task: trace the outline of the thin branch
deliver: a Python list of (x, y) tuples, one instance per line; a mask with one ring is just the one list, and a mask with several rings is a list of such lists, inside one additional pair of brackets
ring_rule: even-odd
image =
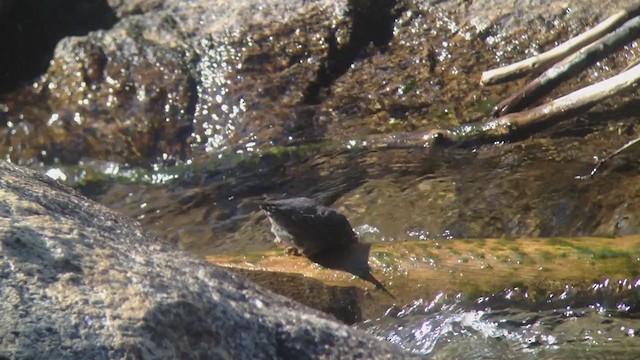
[(509, 81), (523, 76), (534, 70), (546, 67), (554, 63), (597, 40), (613, 30), (629, 19), (636, 16), (640, 15), (640, 3), (637, 3), (625, 9), (618, 12), (589, 30), (544, 53), (538, 55), (507, 66), (483, 72), (480, 83), (483, 85), (489, 85)]
[(509, 114), (495, 120), (497, 123), (506, 123), (518, 127), (530, 125), (544, 121), (553, 120), (562, 117), (566, 117), (567, 113), (589, 108), (599, 102), (612, 96), (635, 88), (640, 80), (640, 65), (636, 65), (628, 70), (603, 81), (588, 86), (557, 99), (527, 111), (517, 113)]
[(636, 38), (640, 37), (640, 15), (628, 21), (620, 27), (614, 32), (602, 38), (577, 52), (550, 68), (524, 88), (496, 106), (496, 114), (501, 116), (513, 112), (520, 111), (549, 93), (563, 82), (623, 47)]
[(636, 65), (640, 64), (640, 58), (637, 58), (626, 66), (622, 71), (625, 71)]
[(632, 90), (640, 83), (640, 65), (636, 65), (628, 70), (603, 81), (583, 88), (545, 104), (539, 106), (523, 112), (509, 114), (490, 121), (463, 125), (457, 128), (449, 130), (431, 130), (426, 132), (401, 135), (386, 135), (370, 137), (358, 145), (367, 148), (401, 148), (422, 146), (429, 147), (443, 142), (452, 143), (473, 142), (487, 140), (503, 139), (528, 130), (532, 126), (566, 119), (575, 114), (586, 111), (590, 108), (603, 100), (615, 95)]
[(602, 165), (621, 153), (631, 148), (635, 145), (640, 144), (640, 137), (630, 141), (623, 146), (601, 160), (600, 160), (588, 175), (576, 176), (576, 178), (582, 180), (587, 179), (593, 177)]

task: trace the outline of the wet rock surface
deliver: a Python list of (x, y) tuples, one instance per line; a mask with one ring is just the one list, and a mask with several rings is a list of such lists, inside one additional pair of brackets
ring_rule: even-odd
[[(28, 52), (8, 51), (0, 62), (0, 87), (0, 157), (31, 166), (78, 187), (87, 196), (136, 218), (143, 226), (196, 255), (250, 252), (274, 247), (266, 218), (260, 213), (254, 200), (296, 196), (321, 197), (348, 217), (364, 242), (416, 240), (446, 244), (449, 237), (614, 236), (638, 233), (640, 215), (637, 149), (617, 158), (590, 180), (575, 178), (590, 172), (595, 162), (638, 135), (637, 94), (618, 97), (563, 123), (547, 127), (532, 137), (454, 147), (376, 149), (366, 146), (375, 136), (453, 127), (487, 118), (491, 107), (529, 79), (484, 89), (477, 85), (482, 71), (537, 54), (591, 26), (632, 1), (374, 0), (257, 1), (165, 0), (54, 1), (40, 4), (0, 0), (1, 44), (22, 43)], [(0, 208), (2, 311), (6, 318), (0, 357), (60, 356), (119, 357), (178, 357), (183, 354), (205, 357), (303, 357), (360, 356), (364, 358), (400, 356), (383, 343), (335, 324), (324, 317), (175, 251), (173, 245), (146, 234), (129, 221), (91, 204), (44, 178), (0, 162)], [(445, 358), (475, 354), (493, 337), (477, 330), (512, 316), (470, 322), (444, 310), (435, 312), (433, 326), (452, 325), (445, 333), (424, 330), (432, 320), (382, 318), (363, 327), (381, 337), (393, 336), (409, 349)], [(349, 323), (364, 320), (361, 290), (327, 286), (296, 277), (288, 293)], [(496, 346), (481, 355), (503, 357), (531, 354), (529, 346), (554, 347), (555, 332), (532, 332), (527, 321), (523, 331), (497, 332)], [(554, 97), (618, 71), (639, 55), (636, 42), (554, 91)], [(635, 333), (620, 330), (627, 322), (611, 322), (598, 308), (592, 331), (615, 325), (595, 337), (595, 342), (630, 343)], [(561, 354), (580, 349), (594, 338), (587, 332), (560, 345)], [(19, 20), (16, 8), (51, 31), (41, 37), (42, 28)], [(521, 352), (505, 349), (504, 337), (516, 335)], [(564, 306), (558, 309), (565, 324), (574, 324), (572, 312)], [(253, 272), (268, 284), (287, 277)], [(449, 341), (452, 332), (465, 335), (462, 343)], [(228, 337), (239, 329), (255, 338)], [(63, 192), (40, 190), (45, 182)], [(70, 19), (68, 26), (54, 26), (59, 18)], [(627, 309), (623, 303), (605, 309)]]
[[(536, 54), (584, 30), (631, 1), (522, 1), (282, 1), (266, 4), (250, 2), (112, 0), (108, 4), (120, 21), (111, 28), (60, 41), (47, 73), (33, 86), (2, 95), (0, 102), (0, 155), (20, 163), (59, 167), (86, 195), (132, 216), (165, 237), (200, 253), (251, 251), (272, 247), (267, 222), (253, 202), (266, 196), (328, 196), (369, 241), (462, 237), (614, 235), (634, 233), (637, 211), (630, 205), (638, 201), (637, 163), (632, 158), (622, 159), (602, 176), (582, 182), (574, 177), (590, 172), (594, 156), (602, 157), (637, 135), (637, 97), (619, 98), (519, 143), (473, 144), (464, 148), (365, 150), (355, 141), (375, 134), (397, 134), (458, 125), (485, 118), (491, 106), (525, 81), (488, 88), (477, 86), (482, 71)], [(637, 45), (630, 46), (555, 92), (552, 97), (577, 87), (578, 81), (594, 82), (624, 67), (628, 59), (637, 56)], [(127, 179), (127, 164), (148, 171), (147, 180)]]
[[(340, 138), (419, 129), (477, 120), (485, 116), (488, 103), (499, 100), (512, 86), (481, 89), (476, 84), (482, 70), (538, 51), (577, 32), (605, 15), (596, 9), (609, 9), (605, 3), (544, 3), (456, 2), (412, 2), (385, 0), (321, 1), (308, 2), (286, 1), (271, 3), (199, 1), (112, 1), (107, 4), (119, 20), (110, 30), (92, 32), (82, 37), (61, 40), (46, 74), (32, 86), (3, 95), (3, 119), (11, 124), (4, 138), (3, 155), (20, 162), (77, 163), (81, 157), (139, 164), (158, 161), (169, 163), (203, 155), (202, 151), (265, 149), (272, 145), (312, 139)], [(527, 31), (533, 27), (550, 30), (533, 34)], [(80, 149), (81, 156), (72, 156), (69, 149)]]
[(0, 356), (7, 358), (55, 358), (92, 359), (132, 357), (139, 358), (402, 358), (407, 356), (394, 347), (338, 323), (326, 316), (262, 289), (234, 275), (182, 253), (143, 230), (131, 220), (92, 202), (46, 177), (2, 161), (0, 167), (0, 304), (3, 319), (0, 329)]
[[(324, 154), (296, 154), (262, 157), (258, 162), (248, 161), (226, 170), (197, 170), (175, 182), (167, 189), (163, 187), (120, 184), (111, 185), (108, 191), (94, 196), (101, 202), (113, 202), (127, 213), (199, 255), (226, 252), (239, 253), (275, 247), (268, 220), (259, 210), (256, 201), (263, 199), (265, 193), (272, 197), (292, 195), (311, 196), (326, 196), (340, 212), (345, 215), (365, 242), (470, 238), (537, 236), (601, 236), (628, 235), (637, 231), (635, 207), (631, 206), (639, 197), (638, 172), (633, 160), (621, 160), (625, 165), (610, 168), (591, 179), (582, 180), (575, 177), (589, 173), (593, 166), (592, 155), (584, 152), (582, 137), (552, 139), (538, 138), (515, 144), (490, 145), (472, 149), (429, 149), (370, 151), (347, 151)], [(607, 141), (589, 139), (602, 148), (615, 147)]]

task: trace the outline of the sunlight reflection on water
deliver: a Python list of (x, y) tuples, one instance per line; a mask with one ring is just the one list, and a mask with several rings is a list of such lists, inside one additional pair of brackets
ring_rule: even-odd
[(459, 359), (483, 359), (600, 358), (627, 359), (640, 357), (640, 347), (635, 336), (640, 323), (637, 317), (635, 288), (625, 300), (625, 307), (610, 299), (611, 291), (586, 300), (584, 294), (560, 300), (549, 300), (536, 304), (508, 301), (501, 295), (491, 299), (483, 298), (482, 306), (461, 300), (461, 296), (451, 298), (441, 294), (429, 302), (422, 300), (415, 301), (410, 307), (395, 313), (391, 311), (379, 319), (366, 321), (356, 326), (426, 358)]

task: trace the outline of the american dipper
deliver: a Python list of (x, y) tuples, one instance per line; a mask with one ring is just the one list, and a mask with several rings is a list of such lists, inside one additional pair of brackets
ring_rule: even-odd
[[(300, 255), (299, 251), (305, 256), (324, 266), (347, 271), (371, 283), (394, 299), (396, 298), (371, 274), (368, 262), (368, 252), (370, 245), (360, 244), (365, 253), (361, 253), (357, 248), (358, 239), (346, 217), (332, 208), (321, 205), (311, 199), (302, 197), (260, 202), (259, 206), (266, 214), (272, 226), (271, 230), (276, 237), (275, 242), (282, 245), (293, 247), (286, 250), (293, 250), (294, 254)], [(346, 255), (352, 259), (349, 260), (340, 255)]]
[(271, 225), (271, 230), (274, 234), (276, 243), (292, 247), (307, 257), (311, 257), (329, 250), (342, 248), (357, 242), (357, 237), (346, 217), (332, 208), (321, 205), (311, 199), (303, 197), (297, 197), (288, 199), (260, 202), (260, 208), (266, 213)]

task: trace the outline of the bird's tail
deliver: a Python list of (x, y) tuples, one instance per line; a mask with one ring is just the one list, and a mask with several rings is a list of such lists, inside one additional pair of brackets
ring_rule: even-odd
[(360, 277), (364, 280), (373, 284), (376, 288), (376, 289), (380, 290), (384, 292), (392, 298), (392, 299), (397, 300), (397, 298), (387, 290), (385, 286), (378, 280), (372, 275), (370, 270), (365, 270), (367, 271), (363, 271)]

